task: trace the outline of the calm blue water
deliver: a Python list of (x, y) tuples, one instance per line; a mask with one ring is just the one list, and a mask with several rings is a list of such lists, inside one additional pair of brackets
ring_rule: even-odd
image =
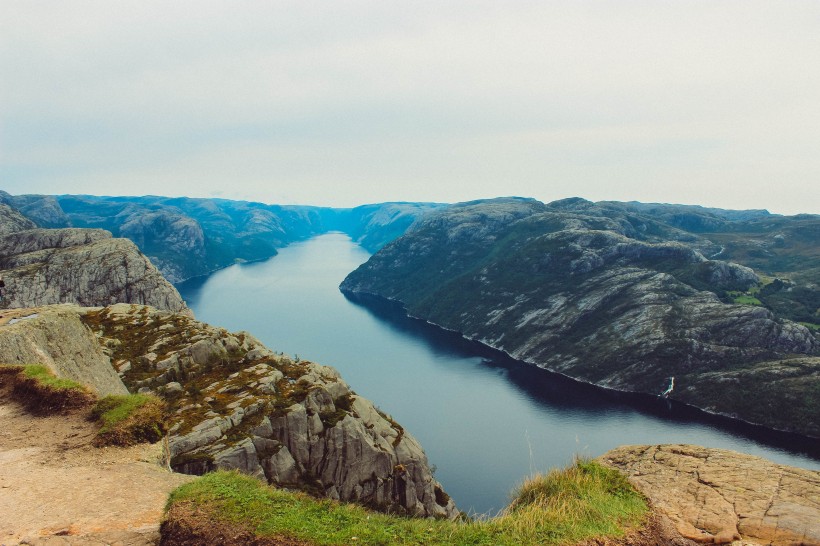
[(462, 510), (480, 513), (494, 512), (507, 504), (509, 491), (529, 474), (568, 464), (576, 453), (597, 456), (618, 445), (648, 443), (689, 443), (732, 449), (807, 468), (820, 468), (820, 446), (815, 442), (737, 424), (661, 400), (605, 392), (517, 362), (417, 320), (407, 318), (395, 306), (349, 302), (337, 288), (347, 274), (369, 258), (369, 254), (343, 234), (327, 234), (281, 250), (279, 255), (265, 262), (233, 266), (177, 287), (199, 320), (233, 330), (248, 330), (274, 350), (336, 367), (355, 391), (372, 400), (421, 441), (440, 480)]

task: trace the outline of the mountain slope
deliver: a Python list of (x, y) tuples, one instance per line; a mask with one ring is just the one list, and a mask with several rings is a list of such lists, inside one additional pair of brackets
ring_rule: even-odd
[(386, 244), (405, 233), (411, 226), (427, 213), (448, 206), (443, 204), (431, 203), (418, 203), (396, 202), (364, 205), (349, 209), (319, 209), (325, 229), (332, 231), (341, 231), (347, 233), (355, 241), (372, 253), (376, 252)]
[(712, 411), (777, 428), (820, 436), (820, 424), (810, 417), (820, 412), (820, 340), (805, 327), (779, 318), (763, 307), (725, 303), (718, 295), (731, 291), (744, 292), (760, 284), (760, 277), (750, 268), (727, 262), (706, 259), (696, 248), (710, 245), (695, 234), (639, 214), (574, 200), (547, 205), (532, 200), (501, 199), (457, 205), (428, 216), (402, 237), (388, 245), (344, 280), (342, 292), (374, 295), (403, 302), (410, 313), (503, 350), (520, 359), (581, 380), (614, 389), (659, 394), (675, 382), (670, 397)]
[(0, 235), (4, 235), (24, 230), (36, 228), (36, 224), (31, 220), (22, 215), (20, 212), (6, 204), (0, 203)]
[(176, 282), (239, 262), (264, 259), (276, 255), (276, 249), (294, 241), (308, 238), (320, 231), (318, 216), (308, 208), (271, 206), (253, 203), (213, 199), (170, 198), (153, 196), (128, 197), (58, 196), (58, 202), (73, 226), (99, 228), (111, 231), (115, 236), (127, 238), (134, 241), (171, 282)]

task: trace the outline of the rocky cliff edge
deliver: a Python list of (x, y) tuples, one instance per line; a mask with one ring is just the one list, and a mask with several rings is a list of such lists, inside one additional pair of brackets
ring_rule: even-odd
[(382, 510), (422, 516), (452, 518), (458, 514), (455, 505), (435, 479), (421, 446), (400, 424), (353, 391), (332, 368), (273, 353), (247, 332), (233, 333), (196, 321), (188, 316), (139, 305), (119, 304), (104, 308), (64, 310), (73, 313), (95, 334), (93, 344), (101, 348), (131, 391), (154, 392), (167, 400), (170, 413), (168, 420), (171, 465), (176, 471), (198, 474), (215, 469), (237, 469), (274, 484), (306, 490), (332, 498), (360, 503)]
[(145, 304), (172, 311), (186, 313), (191, 313), (177, 291), (130, 240), (113, 238), (109, 232), (96, 229), (65, 228), (61, 229), (28, 229), (0, 235), (0, 272), (6, 284), (6, 295), (3, 301), (5, 307), (18, 308), (39, 306), (60, 303), (72, 303), (85, 306), (97, 306), (120, 302)]
[(72, 305), (56, 305), (39, 308), (0, 310), (0, 364), (18, 365), (39, 364), (49, 368), (59, 377), (76, 381), (91, 388), (98, 396), (127, 394), (128, 390), (110, 364), (110, 360), (99, 345), (96, 335), (80, 319), (83, 308)]

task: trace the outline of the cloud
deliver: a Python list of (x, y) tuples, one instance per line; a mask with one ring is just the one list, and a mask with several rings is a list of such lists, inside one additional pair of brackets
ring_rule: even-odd
[(685, 202), (736, 208), (751, 207), (787, 212), (820, 212), (820, 203), (811, 200), (820, 162), (814, 149), (820, 135), (820, 35), (820, 6), (815, 2), (463, 2), (109, 2), (6, 2), (0, 29), (0, 186), (13, 193), (141, 193), (254, 196), (261, 200), (344, 205), (398, 199), (453, 201), (515, 193), (549, 199), (569, 196)]

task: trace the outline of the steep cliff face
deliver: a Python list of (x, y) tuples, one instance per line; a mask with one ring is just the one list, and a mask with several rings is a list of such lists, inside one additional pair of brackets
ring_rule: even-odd
[(4, 302), (6, 307), (29, 307), (60, 303), (73, 303), (86, 306), (96, 306), (119, 302), (143, 303), (174, 311), (190, 312), (176, 290), (138, 249), (132, 242), (125, 239), (113, 239), (107, 231), (73, 228), (58, 229), (30, 229), (0, 236), (0, 271), (6, 283), (6, 295)]
[(332, 368), (293, 359), (272, 352), (246, 332), (233, 334), (181, 315), (142, 306), (121, 304), (86, 312), (83, 319), (94, 331), (130, 389), (156, 392), (167, 399), (172, 409), (168, 422), (172, 468), (187, 473), (201, 473), (218, 468), (236, 468), (270, 482), (303, 489), (337, 499), (362, 503), (382, 509), (426, 516), (455, 517), (458, 510), (433, 476), (426, 457), (418, 442), (397, 423), (369, 401), (355, 394)]
[(345, 292), (373, 294), (405, 303), (408, 312), (505, 351), (515, 357), (581, 380), (616, 389), (659, 394), (672, 387), (669, 397), (712, 411), (775, 427), (820, 436), (820, 424), (809, 418), (820, 410), (816, 387), (820, 378), (820, 340), (806, 326), (780, 319), (764, 307), (724, 303), (719, 295), (731, 291), (745, 292), (762, 281), (749, 267), (705, 258), (695, 247), (701, 244), (696, 238), (689, 241), (673, 226), (661, 226), (648, 219), (600, 216), (578, 213), (578, 202), (547, 206), (532, 200), (506, 199), (466, 204), (432, 214), (348, 276), (340, 287)]
[(174, 282), (187, 278), (191, 273), (208, 269), (206, 262), (206, 245), (204, 232), (200, 224), (193, 219), (184, 215), (167, 211), (151, 211), (127, 216), (119, 228), (119, 235), (132, 241), (146, 254), (167, 279)]

